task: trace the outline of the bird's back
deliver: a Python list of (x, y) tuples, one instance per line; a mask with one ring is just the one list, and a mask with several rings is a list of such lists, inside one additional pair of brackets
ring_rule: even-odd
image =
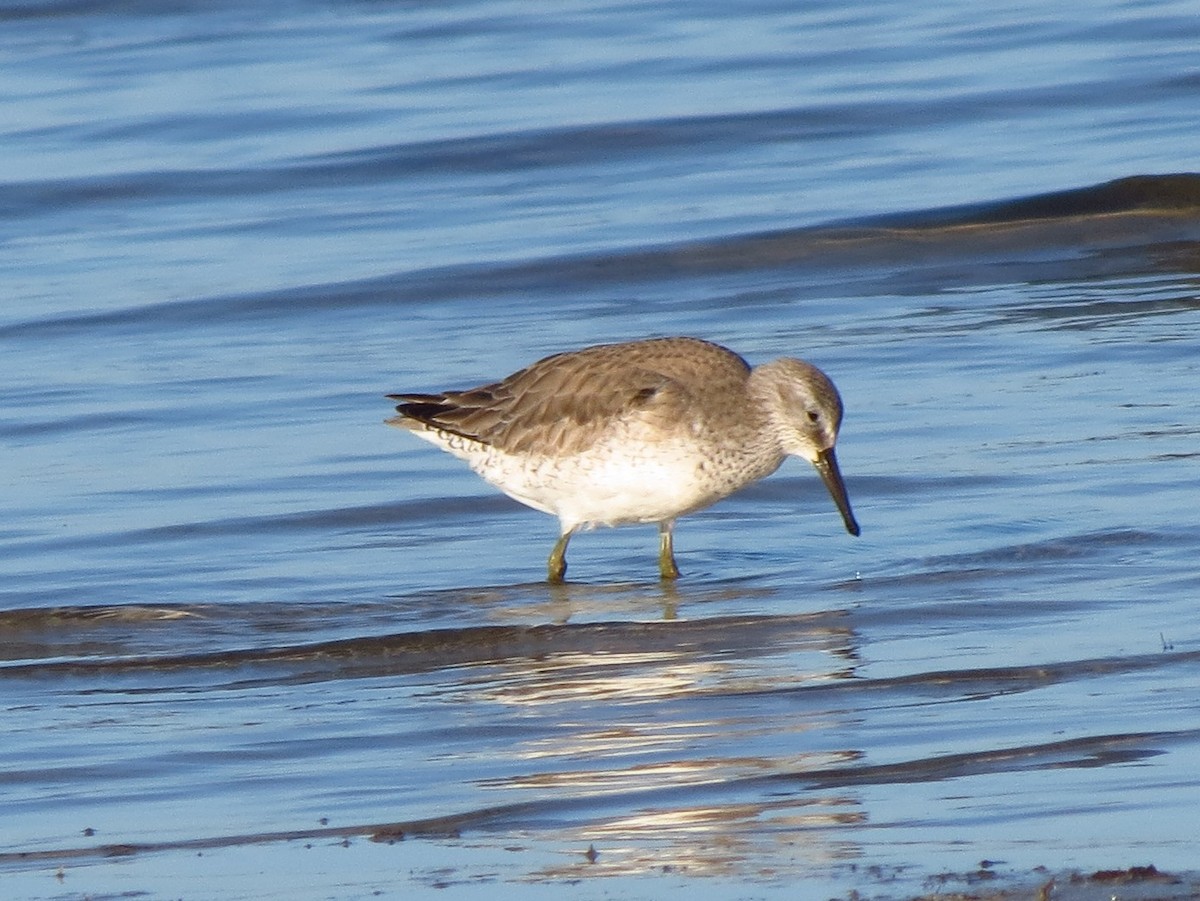
[(391, 395), (401, 402), (391, 425), (443, 434), (445, 441), (474, 442), (510, 455), (567, 456), (585, 452), (621, 426), (635, 419), (674, 426), (682, 421), (684, 410), (704, 397), (706, 407), (713, 407), (713, 400), (728, 397), (731, 404), (743, 395), (751, 367), (738, 355), (718, 345), (697, 339), (681, 337), (602, 345), (546, 357), (500, 381), (464, 391), (448, 391), (430, 395), (416, 394)]

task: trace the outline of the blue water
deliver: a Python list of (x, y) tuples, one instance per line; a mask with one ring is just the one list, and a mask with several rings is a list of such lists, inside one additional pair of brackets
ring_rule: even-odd
[[(1134, 865), (1195, 871), (1200, 793), (1200, 394), (1200, 112), (1200, 21), (1193, 3), (1010, 4), (744, 4), (297, 3), (18, 3), (0, 8), (0, 257), (5, 295), (0, 305), (0, 878), (9, 897), (354, 897), (421, 892), (468, 899), (501, 891), (573, 897), (891, 897), (962, 888), (985, 860), (1000, 882)], [(785, 354), (811, 359), (838, 383), (847, 411), (838, 453), (863, 534), (851, 539), (810, 468), (799, 463), (677, 527), (678, 586), (657, 583), (653, 528), (587, 532), (572, 542), (569, 585), (541, 582), (556, 523), (499, 495), (453, 459), (384, 425), (387, 392), (474, 386), (559, 350), (666, 333), (727, 343), (755, 364)]]

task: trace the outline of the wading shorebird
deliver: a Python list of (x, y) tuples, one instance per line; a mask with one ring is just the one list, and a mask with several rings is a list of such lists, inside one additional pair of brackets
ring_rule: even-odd
[(775, 471), (789, 454), (807, 460), (816, 468), (852, 536), (859, 534), (834, 451), (844, 408), (835, 386), (821, 370), (799, 359), (783, 358), (751, 368), (741, 356), (717, 344), (693, 338), (671, 337), (595, 346), (547, 357), (495, 383), (462, 391), (392, 395), (398, 415), (387, 421), (466, 461), (477, 474), (520, 503), (558, 517), (562, 531), (548, 559), (548, 579), (555, 584), (565, 579), (567, 543), (580, 528), (656, 522), (660, 531), (659, 567), (662, 580), (678, 578), (672, 538), (675, 519), (706, 507)]

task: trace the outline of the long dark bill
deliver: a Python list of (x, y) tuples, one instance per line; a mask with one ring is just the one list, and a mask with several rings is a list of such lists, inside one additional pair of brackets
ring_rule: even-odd
[(856, 536), (860, 535), (860, 529), (854, 517), (846, 490), (838, 465), (833, 447), (821, 452), (813, 464), (830, 494), (842, 517), (846, 528), (849, 533)]

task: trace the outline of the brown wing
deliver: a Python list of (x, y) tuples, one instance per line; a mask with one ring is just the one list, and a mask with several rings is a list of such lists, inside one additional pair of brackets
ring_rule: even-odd
[(738, 355), (716, 345), (694, 339), (669, 338), (594, 347), (548, 357), (494, 384), (463, 391), (449, 391), (433, 395), (416, 394), (390, 395), (401, 403), (397, 408), (400, 416), (513, 453), (572, 454), (592, 446), (620, 422), (637, 417), (660, 418), (664, 421), (680, 420), (692, 397), (714, 390), (742, 389), (750, 369)]

